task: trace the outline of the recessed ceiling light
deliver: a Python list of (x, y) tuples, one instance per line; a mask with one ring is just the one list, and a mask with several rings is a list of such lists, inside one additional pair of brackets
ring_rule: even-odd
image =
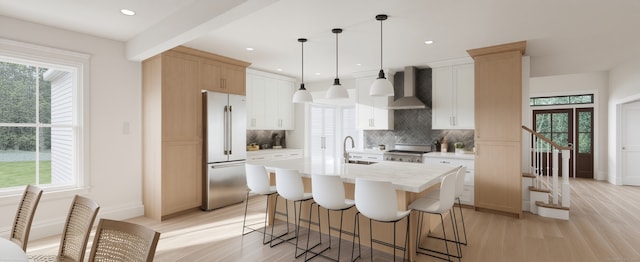
[(358, 63), (357, 62), (356, 66), (362, 66), (362, 64)]
[(248, 48), (244, 48), (248, 51), (252, 51), (255, 49), (251, 47), (246, 47)]
[(125, 15), (130, 16), (132, 16), (136, 14), (134, 11), (127, 9), (121, 9), (120, 12)]
[(283, 71), (283, 69), (279, 68), (275, 70), (279, 71)]
[(315, 75), (321, 75), (321, 73), (317, 73), (319, 72), (315, 73)]
[(430, 45), (434, 43), (434, 41), (430, 40), (428, 40), (424, 42), (425, 44)]

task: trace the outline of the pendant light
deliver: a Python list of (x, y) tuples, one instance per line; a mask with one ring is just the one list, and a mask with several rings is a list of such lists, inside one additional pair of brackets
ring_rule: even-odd
[(304, 83), (304, 42), (308, 42), (306, 38), (299, 38), (297, 41), (301, 43), (302, 57), (302, 69), (300, 88), (294, 93), (293, 98), (293, 103), (300, 103), (313, 102), (313, 99), (311, 95), (306, 89)]
[(348, 94), (345, 88), (341, 86), (340, 81), (338, 75), (338, 34), (340, 34), (343, 30), (339, 28), (334, 28), (336, 29), (332, 29), (332, 31), (336, 36), (336, 77), (332, 86), (331, 86), (326, 94), (326, 98), (329, 99), (348, 99)]
[(380, 37), (380, 70), (377, 78), (371, 86), (370, 90), (369, 95), (374, 96), (394, 96), (394, 91), (393, 86), (389, 80), (385, 76), (382, 66), (382, 21), (386, 20), (389, 16), (382, 14), (376, 15), (376, 20), (380, 21), (380, 32), (381, 30)]

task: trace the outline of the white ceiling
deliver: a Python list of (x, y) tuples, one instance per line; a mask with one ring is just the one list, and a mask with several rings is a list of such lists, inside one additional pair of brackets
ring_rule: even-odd
[[(384, 37), (384, 67), (400, 71), (405, 65), (422, 67), (453, 59), (469, 58), (465, 50), (523, 40), (527, 41), (527, 55), (531, 56), (531, 76), (543, 76), (608, 70), (616, 65), (632, 59), (640, 59), (640, 1), (634, 0), (390, 0), (140, 0), (133, 1), (123, 0), (0, 0), (0, 15), (126, 42), (128, 52), (123, 55), (132, 60), (141, 60), (177, 45), (184, 45), (253, 63), (251, 67), (299, 78), (301, 73), (300, 48), (297, 38), (304, 37), (310, 39), (305, 45), (305, 81), (332, 79), (335, 75), (335, 35), (331, 32), (331, 28), (341, 28), (345, 31), (339, 35), (339, 69), (341, 77), (347, 77), (353, 73), (380, 69), (380, 23), (374, 19), (376, 14), (387, 14), (390, 18), (383, 23)], [(122, 7), (137, 11), (137, 16), (127, 17), (118, 13)], [(434, 40), (434, 45), (424, 45), (425, 40)], [(253, 47), (254, 51), (246, 51), (245, 47)]]

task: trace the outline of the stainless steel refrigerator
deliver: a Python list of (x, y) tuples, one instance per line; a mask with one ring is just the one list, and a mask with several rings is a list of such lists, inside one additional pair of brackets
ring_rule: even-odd
[(204, 147), (203, 151), (206, 164), (203, 174), (203, 193), (202, 210), (208, 210), (215, 209), (243, 201), (246, 195), (246, 182), (244, 165), (246, 161), (246, 100), (244, 96), (207, 91), (203, 91), (203, 123)]

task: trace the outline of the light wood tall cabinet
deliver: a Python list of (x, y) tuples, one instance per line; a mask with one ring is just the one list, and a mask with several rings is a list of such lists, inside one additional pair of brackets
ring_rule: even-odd
[(521, 217), (522, 213), (521, 159), (522, 87), (522, 56), (525, 50), (526, 41), (512, 43), (470, 50), (467, 51), (475, 61), (475, 145), (476, 149), (475, 164), (475, 208), (481, 210), (487, 210), (510, 214)]
[[(143, 107), (143, 201), (145, 209), (145, 216), (159, 220), (167, 218), (174, 214), (199, 207), (201, 203), (203, 162), (202, 106), (201, 91), (216, 86), (203, 84), (209, 82), (204, 79), (222, 79), (226, 77), (223, 68), (230, 59), (225, 58), (218, 61), (211, 59), (219, 56), (183, 47), (178, 47), (143, 61), (142, 65)], [(241, 83), (234, 83), (236, 92), (244, 92), (244, 70)], [(249, 64), (238, 61), (230, 67), (245, 67)], [(211, 65), (220, 66), (220, 73), (212, 73)]]

